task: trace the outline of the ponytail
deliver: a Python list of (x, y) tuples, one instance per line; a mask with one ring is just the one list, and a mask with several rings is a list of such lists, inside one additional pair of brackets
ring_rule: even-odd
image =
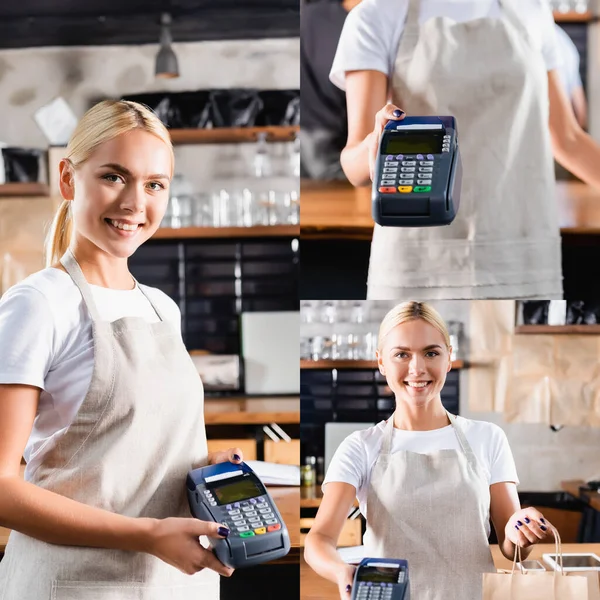
[(46, 242), (46, 267), (53, 265), (62, 257), (70, 245), (72, 226), (70, 210), (70, 201), (63, 200), (54, 217)]

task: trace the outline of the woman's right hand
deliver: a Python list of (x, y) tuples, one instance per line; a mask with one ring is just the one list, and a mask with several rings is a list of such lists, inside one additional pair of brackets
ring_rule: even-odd
[(341, 567), (338, 573), (337, 580), (340, 597), (341, 600), (350, 600), (351, 598), (352, 588), (356, 567), (350, 564), (346, 564)]
[(230, 529), (217, 523), (203, 521), (193, 518), (167, 518), (155, 520), (151, 528), (148, 552), (186, 574), (191, 575), (205, 568), (209, 568), (224, 576), (230, 577), (234, 570), (222, 564), (210, 549), (205, 549), (200, 543), (198, 538), (202, 535), (217, 538), (226, 538)]
[(379, 152), (380, 139), (385, 126), (390, 120), (402, 120), (406, 116), (404, 111), (395, 105), (388, 103), (380, 110), (375, 114), (375, 123), (373, 131), (368, 135), (369, 161), (369, 170), (371, 181), (374, 179), (374, 172), (376, 159)]

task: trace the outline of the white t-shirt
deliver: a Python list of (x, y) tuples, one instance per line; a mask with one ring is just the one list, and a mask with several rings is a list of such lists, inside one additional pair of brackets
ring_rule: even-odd
[[(374, 426), (364, 430), (354, 432), (343, 441), (335, 452), (327, 471), (322, 488), (326, 494), (326, 484), (333, 482), (342, 482), (350, 484), (356, 488), (361, 512), (366, 518), (367, 514), (367, 497), (371, 473), (381, 449), (386, 421), (382, 421)], [(510, 482), (519, 483), (513, 457), (504, 431), (496, 425), (488, 422), (472, 420), (457, 416), (456, 422), (463, 432), (481, 466), (490, 485), (501, 482)], [(429, 431), (412, 431), (393, 429), (392, 453), (404, 450), (424, 454), (446, 449), (461, 449), (452, 424), (440, 429)]]
[[(330, 73), (330, 80), (341, 89), (345, 89), (345, 72), (357, 70), (372, 70), (379, 71), (390, 77), (393, 73), (401, 36), (407, 15), (409, 0), (364, 0), (349, 12), (344, 25)], [(541, 51), (548, 71), (556, 68), (561, 63), (556, 44), (553, 16), (547, 0), (519, 0), (517, 11), (529, 34), (534, 47)], [(434, 17), (448, 17), (460, 23), (486, 17), (501, 17), (501, 9), (497, 0), (421, 0), (419, 22), (422, 23)]]
[[(26, 384), (41, 388), (38, 410), (24, 454), (27, 465), (25, 477), (29, 477), (40, 463), (44, 455), (72, 422), (84, 399), (90, 384), (94, 363), (94, 354), (92, 334), (92, 322), (79, 290), (66, 272), (53, 268), (47, 268), (32, 275), (8, 290), (0, 301), (0, 384)], [(148, 300), (137, 286), (134, 290), (116, 290), (90, 285), (101, 320), (112, 322), (126, 316), (138, 316), (152, 323), (160, 320)], [(140, 285), (168, 321), (172, 321), (180, 332), (181, 317), (178, 305), (160, 290)]]

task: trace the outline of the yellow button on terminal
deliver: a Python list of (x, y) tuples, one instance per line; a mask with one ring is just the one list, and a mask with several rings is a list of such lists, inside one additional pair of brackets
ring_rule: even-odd
[(411, 186), (400, 186), (399, 185), (398, 190), (400, 193), (410, 193), (413, 189), (413, 187)]
[(255, 534), (259, 535), (264, 534), (266, 534), (267, 531), (265, 527), (261, 527), (254, 530)]

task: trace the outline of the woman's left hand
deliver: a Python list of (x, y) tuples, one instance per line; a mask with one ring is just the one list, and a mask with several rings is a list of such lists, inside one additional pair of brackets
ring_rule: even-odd
[(513, 514), (508, 521), (505, 528), (505, 536), (518, 547), (525, 548), (541, 542), (554, 542), (554, 536), (552, 532), (553, 527), (550, 522), (546, 520), (541, 512), (534, 508), (530, 507), (518, 511)]
[(230, 448), (223, 451), (219, 451), (213, 452), (208, 454), (208, 464), (212, 465), (225, 462), (230, 462), (234, 464), (241, 464), (243, 461), (243, 452), (238, 448)]

